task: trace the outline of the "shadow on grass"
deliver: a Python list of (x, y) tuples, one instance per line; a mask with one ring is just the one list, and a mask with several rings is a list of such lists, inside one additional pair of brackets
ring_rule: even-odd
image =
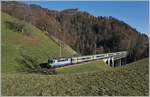
[(37, 58), (33, 57), (27, 55), (22, 53), (21, 56), (23, 57), (15, 60), (21, 65), (18, 67), (18, 71), (28, 73), (44, 74), (56, 74), (55, 69), (53, 68), (49, 68), (47, 65), (47, 63), (40, 63), (40, 65), (37, 61)]

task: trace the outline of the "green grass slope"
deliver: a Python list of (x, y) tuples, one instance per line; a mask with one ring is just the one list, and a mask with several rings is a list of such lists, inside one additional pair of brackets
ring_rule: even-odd
[[(18, 61), (24, 57), (21, 55), (26, 55), (31, 57), (35, 59), (39, 63), (43, 63), (47, 62), (48, 58), (51, 57), (58, 57), (59, 55), (59, 46), (52, 40), (42, 32), (34, 26), (30, 24), (26, 23), (25, 24), (26, 31), (29, 33), (26, 33), (31, 35), (27, 35), (18, 31), (14, 30), (8, 23), (9, 22), (22, 22), (17, 19), (10, 16), (8, 14), (2, 13), (1, 17), (2, 23), (2, 27), (1, 31), (2, 41), (1, 45), (2, 51), (2, 72), (8, 73), (17, 72), (21, 64)], [(70, 56), (73, 54), (71, 53), (65, 49), (62, 49), (62, 56)]]
[[(75, 55), (79, 54), (69, 46), (63, 43), (62, 42), (62, 47), (66, 50)], [(55, 42), (59, 45), (60, 44), (60, 40), (51, 35), (51, 39), (55, 41), (53, 42)]]
[(57, 74), (65, 74), (78, 73), (89, 72), (93, 72), (103, 70), (107, 70), (111, 68), (107, 65), (107, 64), (102, 61), (95, 61), (93, 62), (92, 62), (84, 64), (83, 63), (81, 64), (77, 64), (64, 67), (56, 69)]
[(66, 75), (52, 75), (54, 76), (27, 74), (8, 74), (2, 75), (2, 95), (27, 95), (35, 95), (33, 96), (42, 95), (80, 95), (84, 96), (91, 95), (89, 96), (104, 95), (111, 95), (116, 96), (114, 95), (129, 96), (134, 96), (132, 95), (140, 96), (140, 95), (144, 96), (148, 96), (149, 94), (149, 63), (148, 58), (121, 67), (109, 69), (104, 71), (100, 71), (89, 73), (85, 73)]

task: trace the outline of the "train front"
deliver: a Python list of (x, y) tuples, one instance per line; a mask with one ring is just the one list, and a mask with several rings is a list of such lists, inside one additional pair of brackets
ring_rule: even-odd
[(54, 60), (50, 58), (48, 60), (48, 65), (47, 63), (48, 67), (53, 67), (54, 63)]

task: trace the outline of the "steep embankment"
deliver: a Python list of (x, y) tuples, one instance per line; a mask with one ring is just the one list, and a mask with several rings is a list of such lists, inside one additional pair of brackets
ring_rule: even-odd
[(149, 91), (149, 69), (148, 58), (147, 58), (128, 65), (122, 67), (114, 68), (103, 71), (99, 71), (92, 73), (73, 74), (71, 75), (58, 75), (50, 76), (44, 75), (22, 74), (24, 75), (18, 74), (8, 74), (2, 75), (2, 95), (31, 95), (60, 95), (92, 95), (90, 96), (99, 95), (122, 95), (131, 96), (135, 95), (138, 96), (142, 95), (144, 96), (148, 95)]
[[(5, 13), (2, 13), (2, 34), (1, 32), (2, 38), (2, 46), (1, 44), (2, 50), (2, 72), (15, 72), (19, 70), (21, 65), (25, 62), (27, 62), (26, 59), (27, 58), (31, 58), (37, 61), (38, 64), (47, 62), (48, 58), (51, 57), (58, 57), (59, 55), (59, 45), (57, 44), (47, 36), (40, 30), (34, 26), (25, 22), (24, 22), (12, 17)], [(75, 53), (73, 53), (66, 49), (62, 48), (62, 56), (71, 56)]]

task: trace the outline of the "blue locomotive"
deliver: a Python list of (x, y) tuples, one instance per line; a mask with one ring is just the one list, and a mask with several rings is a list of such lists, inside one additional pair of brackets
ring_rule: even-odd
[(57, 58), (52, 59), (48, 59), (48, 66), (51, 67), (62, 67), (68, 65), (80, 63), (86, 62), (94, 60), (98, 60), (107, 58), (115, 56), (119, 55), (118, 56), (122, 54), (126, 54), (127, 52), (126, 51), (122, 51), (122, 52), (109, 53), (103, 54), (90, 55), (86, 56), (73, 57), (65, 58), (59, 58), (55, 59)]

